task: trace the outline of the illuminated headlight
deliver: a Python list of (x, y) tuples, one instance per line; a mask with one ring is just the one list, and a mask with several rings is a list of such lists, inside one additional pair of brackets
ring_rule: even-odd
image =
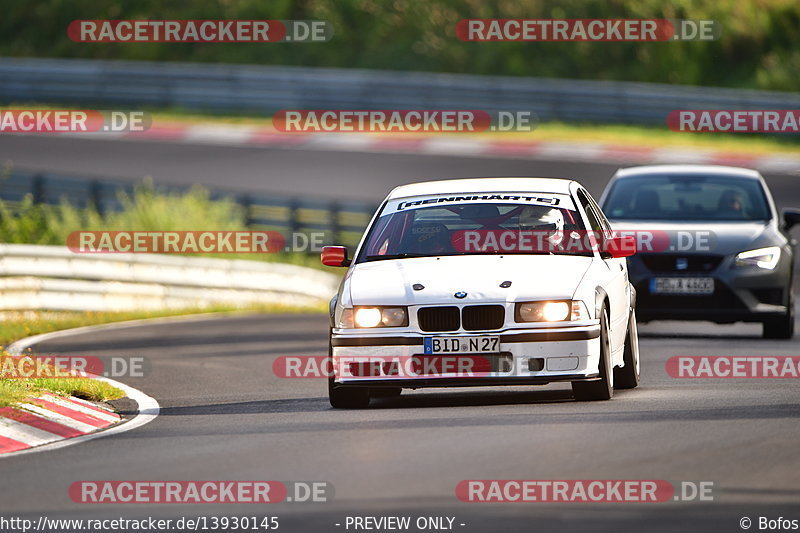
[(352, 317), (351, 322), (355, 327), (362, 328), (391, 327), (400, 327), (408, 325), (408, 320), (407, 309), (404, 307), (357, 307), (353, 310), (345, 309), (342, 314), (342, 320), (340, 320), (340, 327), (353, 327), (353, 325), (348, 326), (344, 319), (348, 311), (350, 312)]
[(515, 320), (518, 322), (554, 322), (572, 320), (585, 320), (590, 318), (586, 306), (583, 301), (575, 300), (561, 300), (557, 301), (549, 301), (527, 302), (517, 303), (515, 309)]
[(772, 270), (776, 267), (779, 260), (781, 251), (779, 247), (768, 247), (739, 253), (734, 260), (737, 267), (756, 266), (763, 269)]

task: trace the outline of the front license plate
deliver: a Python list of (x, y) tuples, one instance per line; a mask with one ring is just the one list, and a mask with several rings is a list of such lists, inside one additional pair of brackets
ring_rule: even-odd
[(656, 294), (686, 294), (705, 295), (714, 293), (714, 279), (706, 277), (674, 277), (670, 278), (653, 278), (650, 282), (650, 292)]
[(473, 353), (497, 353), (500, 347), (499, 336), (473, 336), (471, 337), (424, 337), (424, 354)]

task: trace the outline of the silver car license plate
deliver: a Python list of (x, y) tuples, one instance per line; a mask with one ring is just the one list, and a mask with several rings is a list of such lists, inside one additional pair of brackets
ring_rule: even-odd
[(500, 348), (499, 336), (452, 336), (448, 337), (424, 337), (424, 354), (445, 354), (462, 353), (466, 354), (487, 353), (498, 353)]
[(713, 293), (715, 287), (714, 278), (706, 277), (663, 277), (661, 278), (653, 278), (650, 282), (650, 292), (656, 294), (682, 294), (705, 295)]

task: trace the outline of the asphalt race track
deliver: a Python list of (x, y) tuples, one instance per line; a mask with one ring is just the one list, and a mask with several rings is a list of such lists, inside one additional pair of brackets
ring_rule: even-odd
[[(323, 379), (279, 379), (272, 374), (272, 360), (279, 355), (323, 355), (326, 350), (326, 318), (315, 315), (266, 315), (152, 325), (74, 336), (38, 346), (39, 351), (104, 356), (145, 356), (150, 362), (149, 376), (124, 380), (159, 400), (163, 412), (154, 422), (122, 435), (90, 441), (63, 449), (1, 460), (3, 508), (19, 515), (98, 518), (111, 517), (260, 514), (278, 515), (285, 531), (335, 531), (347, 515), (381, 514), (455, 516), (463, 531), (591, 531), (624, 530), (675, 531), (679, 526), (689, 531), (736, 530), (741, 516), (792, 517), (800, 497), (797, 444), (800, 437), (798, 391), (794, 380), (675, 380), (664, 369), (666, 358), (676, 354), (797, 355), (797, 341), (762, 341), (758, 326), (718, 327), (665, 323), (642, 326), (643, 386), (604, 403), (575, 403), (565, 387), (423, 391), (405, 391), (400, 398), (374, 401), (369, 410), (330, 410)], [(66, 491), (75, 480), (323, 480), (334, 484), (333, 502), (261, 506), (189, 505), (82, 505), (71, 502)], [(714, 482), (714, 501), (592, 505), (581, 503), (554, 505), (532, 503), (496, 504), (459, 502), (454, 495), (457, 482), (467, 479), (654, 479)]]
[[(599, 195), (608, 179), (620, 165), (565, 159), (564, 161), (415, 154), (393, 154), (271, 148), (255, 146), (198, 145), (164, 142), (83, 139), (40, 136), (4, 136), (0, 141), (0, 165), (11, 163), (18, 168), (81, 176), (86, 175), (130, 181), (150, 175), (156, 183), (187, 184), (199, 183), (218, 188), (365, 200), (377, 203), (395, 186), (411, 182), (465, 177), (502, 176), (529, 176), (574, 178), (586, 186), (592, 194)], [(800, 173), (790, 174), (766, 174), (766, 178), (780, 208), (792, 200), (800, 208), (800, 190), (797, 186)], [(692, 163), (689, 158), (672, 163)]]
[[(147, 358), (148, 376), (121, 380), (159, 400), (162, 410), (156, 421), (132, 431), (56, 450), (0, 459), (0, 505), (6, 516), (81, 518), (277, 515), (281, 531), (345, 531), (346, 516), (451, 516), (456, 531), (741, 531), (740, 518), (749, 517), (757, 531), (759, 517), (800, 519), (799, 392), (796, 379), (673, 379), (666, 374), (665, 361), (673, 355), (798, 355), (798, 341), (761, 340), (758, 325), (717, 326), (704, 323), (659, 322), (640, 326), (643, 383), (638, 390), (618, 392), (611, 402), (576, 403), (565, 385), (522, 388), (405, 391), (400, 398), (375, 400), (367, 410), (331, 410), (323, 379), (280, 379), (271, 372), (274, 358), (284, 355), (325, 355), (328, 319), (320, 315), (264, 315), (190, 320), (78, 334), (37, 346), (37, 352)], [(13, 159), (18, 166), (76, 174), (87, 172), (131, 179), (148, 173), (165, 182), (198, 182), (269, 191), (346, 195), (377, 200), (394, 184), (426, 178), (516, 174), (574, 176), (598, 194), (614, 167), (607, 165), (454, 157), (363, 154), (58, 139), (5, 137), (0, 145), (0, 160)], [(85, 505), (70, 501), (69, 484), (82, 480), (235, 480), (328, 481), (336, 491), (331, 502), (263, 505)], [(455, 497), (456, 484), (467, 479), (646, 479), (713, 483), (713, 501), (617, 504), (463, 503)], [(800, 205), (796, 176), (767, 176), (779, 205)]]

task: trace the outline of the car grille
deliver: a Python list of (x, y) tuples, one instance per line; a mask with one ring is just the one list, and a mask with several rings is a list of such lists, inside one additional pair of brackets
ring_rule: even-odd
[(420, 329), (427, 332), (438, 332), (455, 331), (462, 327), (468, 331), (493, 330), (499, 329), (503, 326), (505, 319), (505, 308), (500, 305), (477, 305), (475, 306), (466, 306), (461, 310), (457, 307), (452, 306), (442, 307), (426, 307), (418, 310), (417, 316)]
[(483, 330), (492, 330), (499, 329), (503, 326), (505, 315), (505, 310), (503, 306), (495, 305), (484, 305), (482, 306), (468, 306), (463, 308), (462, 313), (462, 323), (463, 329), (470, 331)]
[[(670, 254), (639, 254), (640, 259), (648, 269), (656, 273), (687, 273), (710, 272), (716, 269), (725, 256), (717, 255), (692, 255)], [(686, 268), (678, 268), (679, 263), (684, 264)]]
[(438, 331), (455, 331), (459, 329), (460, 325), (460, 313), (458, 307), (426, 307), (418, 310), (417, 316), (420, 328), (423, 331), (433, 332)]

